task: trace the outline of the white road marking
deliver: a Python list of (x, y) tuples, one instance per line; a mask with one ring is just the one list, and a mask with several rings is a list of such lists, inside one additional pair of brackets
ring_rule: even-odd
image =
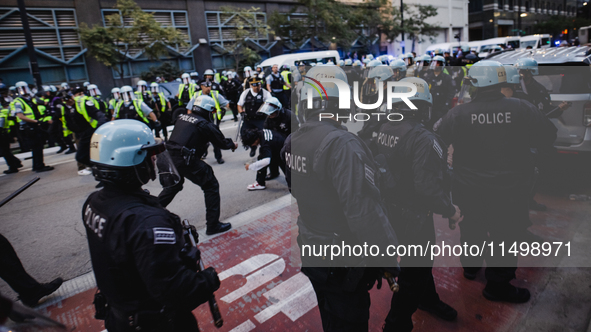
[(284, 271), (285, 267), (285, 261), (282, 259), (280, 259), (267, 266), (257, 271), (246, 277), (246, 282), (243, 286), (229, 294), (220, 299), (225, 302), (230, 303), (240, 298), (269, 281), (280, 275)]
[(233, 275), (241, 275), (246, 276), (252, 272), (266, 265), (279, 258), (279, 256), (274, 254), (263, 254), (254, 256), (245, 261), (234, 266), (222, 272), (218, 276), (221, 282), (222, 281)]
[(249, 319), (238, 326), (228, 332), (248, 332), (256, 328), (255, 324), (250, 321)]
[(289, 279), (283, 282), (269, 291), (263, 294), (266, 298), (275, 303), (257, 314), (253, 317), (262, 324), (281, 311), (293, 321), (295, 321), (312, 309), (317, 306), (317, 299), (314, 291), (312, 285), (309, 280), (304, 274), (300, 272)]

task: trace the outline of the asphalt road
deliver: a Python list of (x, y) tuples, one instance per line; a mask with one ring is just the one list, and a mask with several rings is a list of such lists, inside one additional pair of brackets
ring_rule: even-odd
[[(67, 280), (91, 271), (91, 267), (84, 228), (81, 219), (82, 206), (88, 195), (94, 191), (97, 183), (92, 176), (77, 176), (77, 165), (74, 154), (67, 155), (51, 153), (45, 156), (45, 163), (55, 167), (54, 171), (37, 174), (31, 171), (31, 160), (25, 160), (23, 169), (18, 173), (4, 176), (1, 172), (8, 168), (2, 163), (0, 167), (0, 198), (4, 198), (37, 175), (42, 179), (3, 207), (0, 212), (0, 232), (12, 243), (26, 270), (40, 282), (47, 282), (59, 276)], [(245, 187), (255, 181), (256, 172), (245, 170), (244, 163), (253, 161), (248, 152), (240, 146), (235, 152), (223, 151), (224, 164), (220, 165), (215, 161), (212, 146), (205, 161), (212, 166), (220, 184), (221, 204), (221, 221), (254, 207), (276, 199), (288, 193), (287, 185), (283, 176), (273, 181), (268, 181), (266, 190), (250, 192)], [(169, 210), (188, 220), (198, 228), (205, 227), (205, 205), (201, 188), (187, 180), (183, 189), (168, 207)], [(221, 124), (222, 132), (228, 137), (234, 138), (236, 133), (236, 123), (230, 120)], [(161, 189), (157, 181), (144, 186), (154, 195), (158, 195)], [(0, 293), (15, 297), (15, 293), (0, 279)]]

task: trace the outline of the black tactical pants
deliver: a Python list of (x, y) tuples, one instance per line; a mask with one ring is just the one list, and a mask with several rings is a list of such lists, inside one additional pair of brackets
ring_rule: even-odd
[[(355, 290), (351, 291), (342, 290), (342, 286), (345, 276), (337, 273), (331, 273), (326, 281), (323, 282), (310, 278), (313, 287), (316, 295), (324, 332), (359, 332), (368, 331), (369, 309), (371, 303), (367, 283), (361, 282)], [(303, 267), (302, 272), (308, 276), (307, 270), (316, 268), (307, 268)]]
[[(214, 113), (214, 122), (217, 128), (219, 129), (219, 127), (224, 116), (225, 116), (226, 110), (227, 109), (223, 108), (221, 114), (220, 118), (219, 120), (216, 113)], [(218, 160), (222, 158), (222, 154), (221, 149), (217, 147), (214, 145), (213, 149), (214, 151), (214, 155), (217, 161)]]
[[(246, 130), (253, 129), (258, 129), (262, 130), (263, 128), (265, 119), (263, 118), (250, 119), (246, 116), (240, 128), (241, 134), (242, 135)], [(255, 146), (251, 146), (250, 149), (256, 151), (257, 147)]]
[(256, 179), (257, 183), (261, 185), (261, 186), (265, 186), (266, 182), (267, 168), (269, 169), (272, 177), (275, 177), (279, 175), (279, 167), (285, 176), (285, 161), (283, 157), (282, 159), (279, 150), (271, 156), (270, 164), (266, 167), (262, 168), (257, 171), (257, 175)]
[[(515, 278), (515, 272), (517, 268), (517, 257), (507, 252), (512, 243), (522, 240), (523, 226), (529, 217), (528, 209), (529, 189), (527, 184), (511, 190), (481, 190), (454, 184), (453, 196), (464, 216), (463, 221), (459, 224), (461, 233), (460, 239), (462, 244), (466, 242), (469, 246), (474, 245), (481, 247), (486, 240), (485, 253), (481, 256), (461, 256), (460, 260), (464, 268), (481, 268), (485, 259), (487, 266), (485, 273), (487, 281), (499, 283), (508, 282)], [(501, 254), (499, 244), (504, 241), (505, 245), (505, 255)], [(491, 241), (493, 241), (493, 255), (489, 250)]]
[[(412, 316), (420, 304), (425, 305), (435, 304), (439, 301), (432, 273), (433, 262), (430, 258), (430, 252), (423, 256), (409, 251), (400, 261), (401, 270), (398, 280), (400, 287), (399, 292), (392, 294), (391, 307), (386, 319), (385, 331), (411, 331), (413, 327)], [(389, 219), (396, 222), (393, 226), (401, 244), (406, 246), (413, 245), (420, 245), (425, 246), (428, 242), (435, 243), (435, 232), (432, 214), (422, 213), (415, 213), (408, 210), (389, 208)]]
[(4, 280), (10, 287), (22, 297), (26, 297), (37, 292), (41, 285), (32, 277), (26, 272), (14, 249), (8, 240), (4, 236), (0, 234), (0, 278)]
[(32, 153), (33, 171), (41, 169), (45, 167), (43, 153), (43, 149), (45, 141), (45, 137), (44, 134), (39, 126), (25, 124), (21, 128), (21, 132), (23, 133), (23, 137), (29, 147), (31, 148)]
[(76, 161), (81, 164), (86, 165), (84, 166), (90, 167), (91, 163), (90, 158), (90, 143), (92, 136), (94, 132), (94, 129), (90, 129), (86, 131), (81, 133), (76, 133), (76, 137), (79, 139), (78, 144), (78, 148), (76, 154)]
[(21, 165), (21, 161), (13, 155), (10, 149), (10, 143), (12, 139), (8, 133), (4, 132), (4, 129), (0, 129), (0, 156), (4, 157), (5, 160), (10, 169), (15, 169)]
[(164, 189), (158, 196), (160, 204), (165, 208), (173, 200), (177, 193), (183, 189), (184, 177), (202, 188), (204, 194), (206, 209), (206, 223), (208, 227), (214, 226), (219, 222), (220, 212), (220, 203), (219, 184), (210, 165), (201, 160), (197, 157), (187, 166), (179, 151), (170, 151), (171, 156), (176, 167), (181, 177), (181, 181), (176, 185), (172, 187)]

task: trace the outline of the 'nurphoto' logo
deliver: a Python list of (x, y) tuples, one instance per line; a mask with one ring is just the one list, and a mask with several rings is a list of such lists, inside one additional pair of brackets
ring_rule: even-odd
[[(321, 98), (329, 99), (326, 93), (325, 86), (336, 87), (338, 91), (339, 98), (338, 109), (350, 109), (351, 94), (349, 86), (346, 82), (336, 78), (323, 78), (318, 80), (304, 76), (314, 82), (318, 87), (309, 82), (304, 82), (312, 86), (308, 88), (307, 99), (307, 108), (313, 108), (313, 91), (316, 90)], [(417, 87), (413, 84), (409, 82), (397, 82), (387, 81), (386, 98), (386, 105), (388, 110), (392, 109), (393, 99), (398, 99), (405, 103), (411, 109), (416, 110), (417, 108), (408, 98), (414, 96), (417, 92)], [(356, 108), (367, 110), (377, 109), (383, 104), (384, 100), (383, 86), (384, 82), (378, 81), (376, 89), (378, 92), (378, 98), (376, 102), (372, 104), (363, 104), (359, 99), (359, 82), (353, 82), (353, 88), (354, 93), (353, 98)], [(379, 120), (381, 113), (358, 113), (346, 117), (350, 120), (353, 118), (357, 121), (368, 121), (372, 115), (377, 115)], [(399, 113), (390, 113), (385, 116), (389, 121), (402, 121), (403, 115)], [(331, 113), (320, 113), (320, 121), (323, 118), (331, 118), (335, 116)], [(407, 92), (394, 92), (394, 87), (402, 87), (407, 88)]]

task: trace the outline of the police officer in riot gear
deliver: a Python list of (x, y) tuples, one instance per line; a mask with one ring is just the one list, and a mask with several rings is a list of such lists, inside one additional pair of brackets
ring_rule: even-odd
[(159, 195), (159, 201), (162, 206), (166, 207), (182, 189), (185, 177), (202, 188), (205, 197), (207, 228), (206, 233), (210, 235), (227, 231), (232, 228), (230, 223), (223, 223), (219, 222), (220, 212), (220, 203), (219, 184), (211, 167), (200, 159), (205, 153), (210, 142), (215, 146), (225, 150), (237, 148), (237, 144), (224, 136), (213, 122), (213, 113), (217, 110), (213, 98), (202, 94), (194, 100), (192, 109), (186, 114), (180, 115), (175, 125), (175, 129), (172, 133), (167, 146), (173, 161), (181, 176), (181, 180), (177, 185), (164, 189)]
[(445, 68), (445, 60), (441, 55), (437, 55), (432, 58), (428, 74), (423, 79), (428, 82), (433, 99), (433, 104), (431, 118), (425, 125), (429, 130), (433, 130), (433, 126), (440, 118), (444, 116), (451, 107), (452, 100), (454, 96), (455, 92), (452, 79)]
[[(291, 134), (292, 121), (295, 123), (297, 129), (297, 120), (293, 119), (291, 111), (284, 109), (278, 99), (274, 97), (267, 99), (258, 111), (258, 113), (264, 113), (267, 117), (264, 123), (263, 128), (277, 133), (277, 135), (281, 135), (284, 139)], [(266, 176), (266, 180), (271, 180), (277, 178), (279, 175), (279, 163), (275, 162), (271, 162), (269, 168), (270, 174)], [(251, 147), (253, 144), (245, 144), (245, 146)], [(262, 141), (260, 146), (263, 147)], [(262, 155), (262, 151), (258, 156)], [(279, 152), (277, 149), (277, 156)], [(283, 145), (282, 141), (281, 145)]]
[(152, 97), (151, 91), (148, 87), (147, 82), (144, 80), (140, 80), (139, 82), (138, 80), (136, 91), (135, 90), (136, 99), (141, 101), (147, 104), (149, 104)]
[(33, 171), (40, 172), (50, 171), (55, 169), (51, 166), (44, 165), (43, 148), (45, 141), (45, 135), (42, 127), (52, 122), (51, 118), (39, 110), (37, 103), (33, 103), (32, 94), (26, 82), (20, 81), (15, 84), (16, 89), (19, 96), (14, 101), (14, 112), (19, 122), (21, 132), (25, 140), (32, 150), (33, 164)]
[[(343, 127), (340, 119), (349, 115), (350, 109), (338, 109), (339, 91), (334, 83), (323, 83), (328, 98), (322, 98), (314, 88), (303, 89), (298, 106), (299, 111), (305, 112), (306, 122), (291, 137), (291, 153), (286, 154), (286, 167), (290, 169), (292, 195), (297, 199), (299, 211), (298, 224), (299, 231), (298, 242), (300, 248), (337, 243), (355, 244), (367, 242), (384, 248), (397, 244), (396, 236), (387, 218), (379, 197), (377, 169), (371, 153), (362, 141)], [(370, 300), (368, 291), (377, 279), (381, 279), (382, 269), (369, 267), (373, 259), (369, 257), (361, 258), (342, 255), (331, 261), (327, 258), (302, 254), (302, 271), (310, 280), (317, 297), (324, 331), (368, 331), (368, 324)], [(343, 70), (336, 66), (316, 66), (308, 71), (308, 77), (331, 77), (347, 82), (347, 78)], [(320, 118), (320, 114), (333, 114), (330, 118)], [(310, 92), (312, 96), (311, 106), (307, 103)], [(397, 268), (392, 268), (392, 273), (397, 274)]]
[[(182, 83), (179, 86), (177, 97), (179, 102), (178, 106), (183, 106), (187, 105), (190, 100), (192, 99), (196, 89), (196, 84), (191, 82), (190, 74), (184, 72), (181, 76)], [(173, 122), (175, 120), (173, 117)]]
[(102, 95), (99, 88), (94, 84), (90, 84), (87, 88), (89, 95), (89, 96), (94, 103), (96, 108), (97, 108), (107, 116), (111, 117), (110, 116), (107, 103), (101, 99), (101, 95)]
[[(240, 129), (241, 134), (246, 130), (254, 128), (263, 129), (265, 119), (266, 115), (257, 112), (267, 99), (272, 97), (270, 93), (266, 90), (262, 89), (261, 82), (258, 77), (252, 76), (249, 82), (250, 88), (246, 89), (241, 95), (237, 104), (238, 112), (244, 117), (242, 125)], [(256, 153), (256, 147), (251, 147), (250, 157), (254, 157)]]
[(118, 119), (134, 119), (148, 124), (150, 123), (149, 119), (160, 125), (152, 109), (144, 102), (135, 98), (135, 94), (130, 86), (123, 86), (120, 90), (122, 100), (117, 103), (113, 115), (113, 120)]
[(150, 84), (151, 99), (149, 106), (153, 109), (159, 121), (160, 121), (164, 139), (165, 141), (168, 139), (168, 135), (167, 126), (171, 124), (171, 111), (170, 113), (171, 106), (170, 102), (161, 91), (158, 83), (154, 82)]
[(525, 99), (535, 106), (545, 114), (550, 110), (550, 96), (546, 88), (535, 80), (532, 76), (538, 75), (539, 71), (537, 61), (530, 58), (521, 58), (513, 65), (519, 70), (521, 92), (524, 94)]
[[(407, 77), (407, 67), (405, 61), (404, 61), (400, 59), (393, 59), (389, 64), (389, 65), (392, 69), (394, 71), (393, 80), (398, 81), (399, 81), (404, 78)], [(409, 74), (408, 76), (414, 76)]]
[(196, 89), (201, 89), (201, 83), (207, 81), (211, 82), (212, 85), (211, 90), (216, 91), (221, 94), (225, 96), (225, 92), (224, 90), (219, 83), (215, 82), (214, 78), (215, 74), (213, 70), (212, 69), (208, 69), (204, 72), (203, 76), (203, 80), (202, 78), (197, 84)]
[(145, 123), (132, 120), (120, 120), (111, 122), (97, 129), (92, 137), (90, 153), (93, 164), (93, 173), (96, 179), (105, 183), (105, 188), (90, 195), (83, 206), (82, 214), (87, 236), (93, 269), (100, 294), (95, 297), (95, 301), (107, 304), (106, 312), (97, 312), (104, 315), (106, 330), (111, 331), (183, 331), (198, 332), (199, 328), (191, 311), (207, 301), (220, 284), (216, 271), (211, 267), (197, 273), (195, 261), (199, 256), (198, 250), (185, 242), (179, 217), (164, 209), (155, 198), (141, 189), (143, 185), (156, 178), (156, 167), (160, 176), (160, 182), (166, 188), (176, 182), (179, 178), (162, 141), (154, 137), (151, 130)]
[[(108, 122), (103, 112), (96, 108), (94, 101), (90, 97), (86, 97), (83, 90), (78, 88), (74, 90), (74, 95), (68, 94), (63, 97), (64, 103), (59, 105), (64, 121), (64, 126), (75, 134), (78, 141), (78, 148), (76, 154), (76, 159), (79, 163), (84, 165), (89, 168), (91, 165), (90, 146), (91, 138), (95, 130), (103, 124)], [(79, 175), (90, 175), (90, 168), (85, 172), (79, 171)]]
[[(556, 127), (531, 104), (518, 99), (506, 98), (500, 91), (506, 80), (506, 70), (499, 62), (485, 60), (472, 65), (466, 78), (476, 88), (474, 97), (470, 102), (456, 106), (443, 118), (437, 131), (446, 143), (453, 144), (453, 194), (454, 202), (461, 208), (464, 218), (460, 225), (462, 243), (482, 245), (483, 241), (498, 243), (511, 243), (523, 241), (522, 224), (528, 217), (529, 182), (532, 166), (530, 148), (551, 146), (556, 138)], [(465, 256), (460, 257), (466, 279), (474, 279), (484, 260), (488, 263), (485, 275), (487, 282), (483, 294), (488, 300), (521, 303), (529, 300), (530, 294), (527, 289), (513, 286), (510, 281), (515, 278), (517, 259), (515, 255), (488, 252), (481, 257)]]
[(240, 95), (243, 91), (243, 87), (241, 83), (237, 78), (237, 74), (233, 72), (229, 72), (227, 79), (222, 83), (224, 91), (226, 91), (226, 97), (229, 101), (230, 108), (233, 114), (233, 118), (236, 123), (238, 120), (237, 116), (238, 116), (237, 102), (238, 102)]
[[(272, 72), (265, 79), (267, 91), (268, 91), (281, 102), (282, 105), (286, 105), (287, 108), (289, 104), (287, 95), (292, 90), (284, 90), (284, 88), (291, 89), (291, 85), (285, 80), (285, 76), (279, 72), (279, 67), (276, 63), (272, 67)], [(259, 68), (257, 65), (257, 71)]]
[[(429, 118), (432, 99), (427, 83), (423, 79), (412, 77), (400, 81), (412, 83), (417, 89), (417, 93), (408, 99), (419, 109), (413, 110), (403, 102), (394, 103), (392, 112), (402, 114), (402, 121), (386, 121), (379, 130), (377, 140), (378, 152), (385, 156), (386, 164), (392, 175), (391, 182), (382, 193), (388, 209), (388, 216), (401, 243), (407, 245), (422, 245), (429, 242), (436, 243), (433, 213), (439, 214), (455, 223), (460, 219), (460, 210), (451, 201), (451, 179), (448, 173), (446, 146), (439, 136), (426, 129), (423, 125)], [(418, 256), (405, 256), (400, 259), (401, 270), (398, 280), (400, 291), (393, 294), (390, 311), (386, 319), (384, 331), (409, 331), (413, 330), (412, 315), (419, 308), (430, 312), (445, 320), (455, 320), (457, 311), (439, 299), (431, 270), (433, 262), (427, 253), (426, 257)], [(408, 92), (406, 87), (396, 87), (394, 93)]]

